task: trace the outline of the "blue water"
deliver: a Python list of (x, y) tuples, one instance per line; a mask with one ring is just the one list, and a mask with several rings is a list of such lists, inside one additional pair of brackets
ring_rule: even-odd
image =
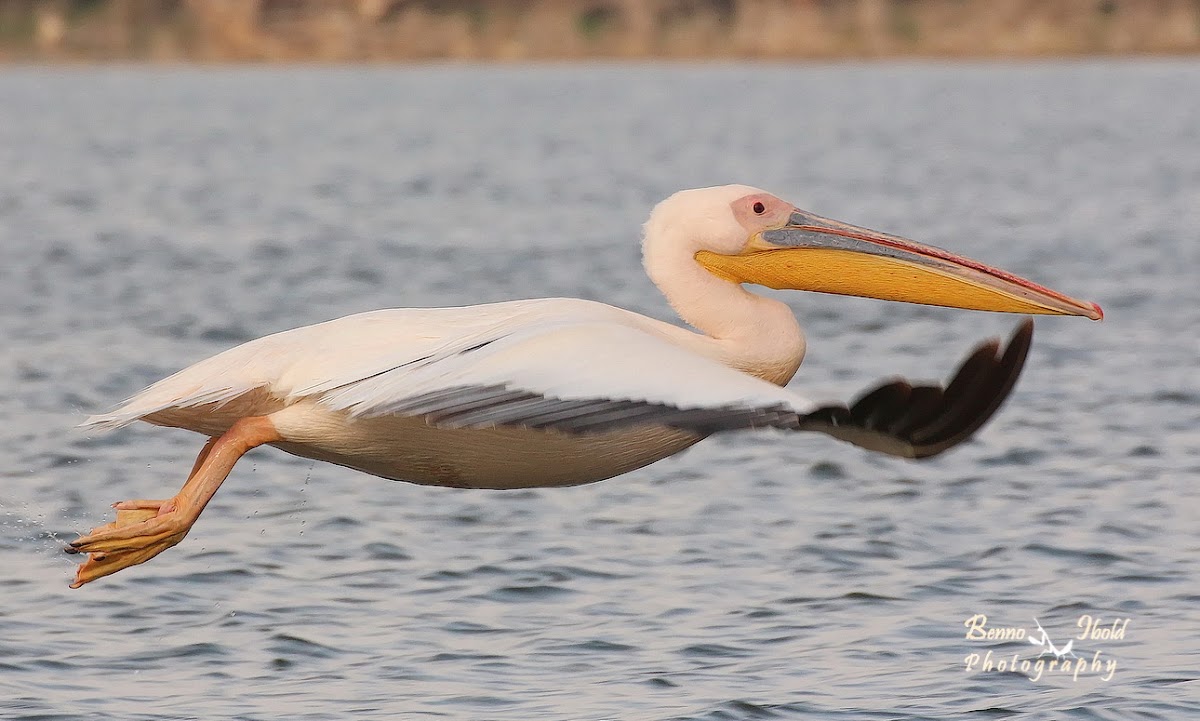
[[(1200, 708), (1200, 65), (1194, 60), (1003, 65), (747, 65), (362, 69), (7, 69), (0, 72), (0, 692), (3, 719), (624, 719), (1195, 718)], [(186, 364), (256, 336), (361, 310), (559, 295), (595, 298), (667, 319), (671, 312), (639, 269), (638, 227), (653, 204), (678, 188), (729, 182), (757, 184), (815, 212), (951, 248), (1104, 305), (1108, 319), (1040, 318), (1028, 367), (1012, 399), (972, 443), (925, 464), (873, 456), (830, 440), (762, 432), (711, 439), (675, 459), (590, 487), (503, 493), (427, 488), (385, 481), (261, 448), (242, 461), (185, 542), (145, 565), (70, 592), (74, 562), (60, 545), (110, 518), (109, 502), (174, 493), (202, 442), (189, 432), (144, 427), (88, 438), (74, 424)], [(1014, 317), (783, 292), (809, 333), (809, 354), (792, 387), (814, 398), (846, 398), (887, 374), (940, 378), (976, 340), (1010, 330)], [(968, 641), (964, 621), (975, 614), (1036, 637), (1035, 617), (1059, 649), (1084, 615), (1128, 623), (1123, 638), (1074, 640), (1077, 657), (1118, 663), (1112, 675), (965, 670), (969, 654), (1036, 659), (1029, 640)]]

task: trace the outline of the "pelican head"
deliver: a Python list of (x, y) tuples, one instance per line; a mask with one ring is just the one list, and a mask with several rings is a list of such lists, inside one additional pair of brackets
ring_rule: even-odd
[(659, 204), (647, 225), (647, 239), (671, 230), (674, 237), (688, 236), (694, 259), (714, 275), (735, 283), (751, 283), (778, 289), (794, 289), (968, 309), (1033, 314), (1075, 315), (1100, 321), (1104, 312), (1094, 303), (1078, 300), (986, 264), (914, 241), (825, 218), (800, 209), (760, 189), (737, 185), (681, 191)]

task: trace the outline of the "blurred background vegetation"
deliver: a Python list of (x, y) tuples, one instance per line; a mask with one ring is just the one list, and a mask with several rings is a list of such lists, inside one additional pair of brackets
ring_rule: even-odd
[(390, 61), (448, 59), (705, 58), (828, 58), (888, 56), (1029, 57), (1099, 54), (1193, 53), (1200, 50), (1200, 0), (0, 0), (0, 61), (148, 60), (153, 61)]

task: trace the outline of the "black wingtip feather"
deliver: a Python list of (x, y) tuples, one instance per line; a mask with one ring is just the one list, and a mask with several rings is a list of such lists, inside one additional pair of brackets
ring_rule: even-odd
[(902, 379), (884, 384), (863, 396), (849, 407), (827, 406), (801, 418), (798, 429), (819, 431), (869, 449), (910, 458), (925, 458), (937, 455), (968, 439), (992, 417), (1010, 394), (1021, 372), (1032, 341), (1033, 321), (1027, 318), (1017, 328), (1003, 348), (996, 339), (982, 342), (964, 360), (944, 390), (933, 386), (912, 387)]

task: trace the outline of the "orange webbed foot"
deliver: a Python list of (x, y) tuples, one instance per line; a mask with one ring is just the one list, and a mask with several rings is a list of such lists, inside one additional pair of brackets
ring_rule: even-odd
[(78, 588), (89, 582), (146, 561), (180, 542), (187, 534), (195, 520), (176, 510), (174, 498), (161, 501), (140, 500), (120, 502), (112, 505), (116, 510), (116, 520), (94, 529), (88, 534), (70, 543), (64, 550), (68, 553), (89, 553), (89, 558), (78, 567), (71, 588)]

